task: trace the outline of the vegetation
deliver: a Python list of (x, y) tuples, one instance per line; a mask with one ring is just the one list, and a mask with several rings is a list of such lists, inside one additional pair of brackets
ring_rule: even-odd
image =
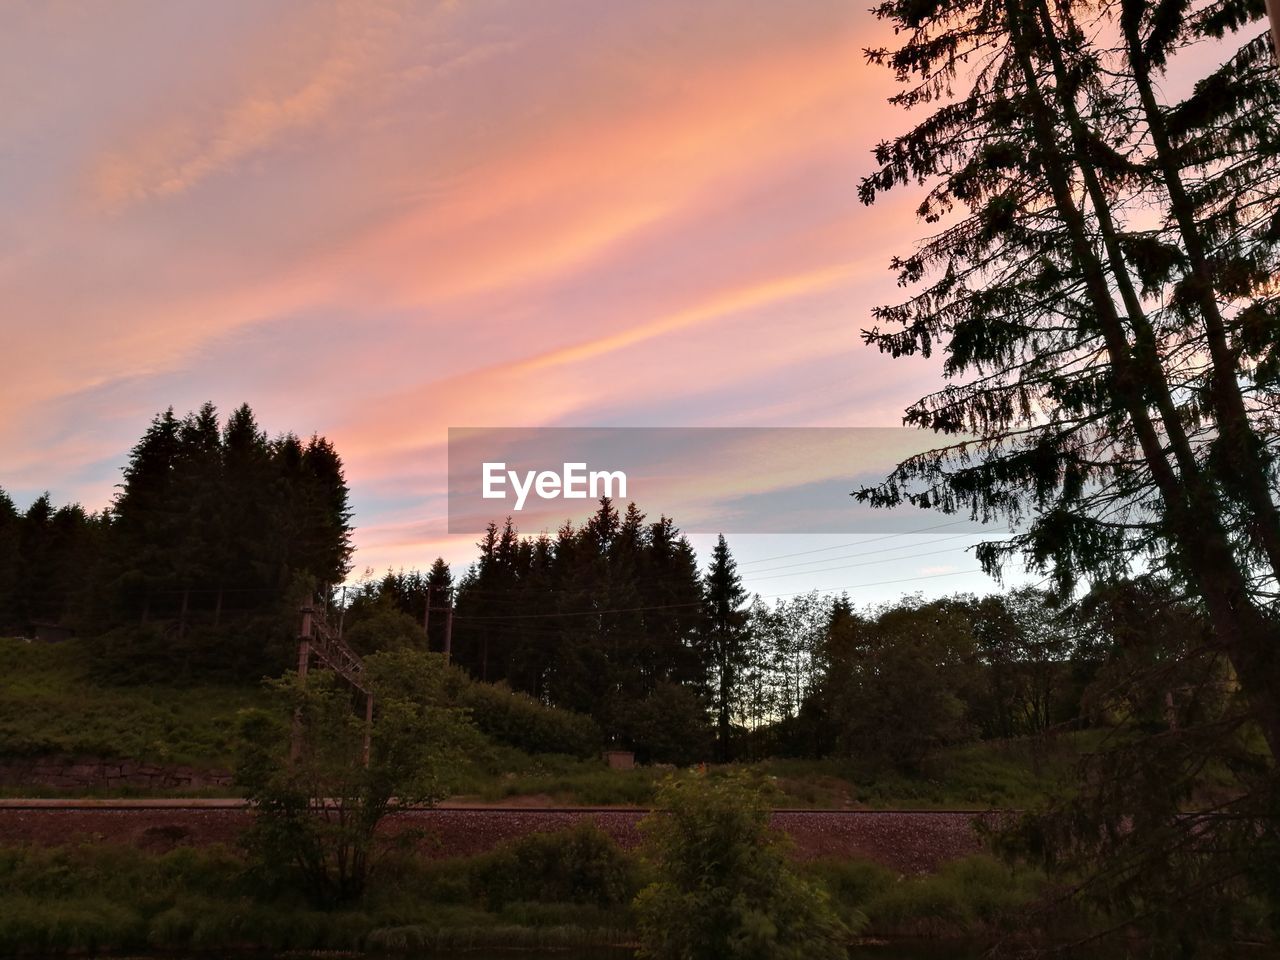
[(608, 907), (561, 902), (542, 895), (490, 909), (487, 882), (504, 850), (469, 860), (431, 861), (405, 853), (390, 852), (373, 874), (360, 906), (320, 910), (296, 891), (268, 882), (233, 850), (180, 848), (166, 854), (148, 854), (131, 848), (95, 845), (64, 848), (0, 848), (0, 949), (7, 953), (57, 953), (80, 950), (233, 949), (256, 948), (267, 950), (354, 949), (410, 952), (425, 947), (513, 947), (599, 945), (626, 942), (631, 924), (625, 903)]
[[(645, 863), (587, 825), (566, 832), (529, 836), (474, 858), (430, 861), (410, 851), (388, 851), (356, 907), (318, 910), (296, 891), (267, 883), (236, 850), (181, 847), (163, 854), (103, 844), (56, 848), (0, 847), (0, 952), (30, 955), (85, 951), (213, 950), (254, 948), (274, 951), (332, 949), (408, 953), (425, 949), (585, 947), (635, 943), (639, 929), (636, 910), (629, 903), (651, 875)], [(910, 936), (929, 931), (979, 939), (990, 936), (1038, 901), (1042, 882), (1035, 874), (1014, 873), (983, 857), (949, 864), (934, 876), (901, 878), (871, 863), (844, 861), (796, 865), (803, 882), (823, 889), (833, 910), (866, 936)], [(596, 882), (586, 885), (575, 880), (581, 869)]]
[(469, 729), (464, 713), (446, 704), (443, 665), (427, 654), (384, 653), (367, 657), (364, 678), (373, 701), (371, 723), (354, 716), (350, 691), (325, 674), (303, 683), (297, 677), (273, 683), (287, 710), (245, 712), (240, 719), (240, 751), (235, 778), (253, 804), (254, 823), (244, 838), (257, 871), (306, 890), (313, 903), (323, 907), (348, 905), (360, 900), (379, 849), (374, 835), (383, 818), (401, 809), (434, 804), (448, 794), (447, 773), (456, 766)]
[(778, 958), (784, 960), (845, 957), (849, 935), (831, 907), (827, 893), (798, 874), (785, 859), (783, 839), (769, 828), (770, 810), (763, 796), (735, 779), (691, 779), (666, 781), (659, 794), (657, 808), (640, 826), (645, 835), (645, 853), (656, 879), (640, 893), (636, 902), (643, 955), (658, 960), (721, 960), (725, 958)]
[[(238, 711), (267, 706), (268, 694), (262, 687), (211, 684), (180, 687), (128, 686), (97, 680), (90, 672), (83, 643), (37, 644), (0, 639), (0, 663), (8, 680), (0, 701), (0, 756), (128, 757), (147, 763), (176, 764), (211, 770), (231, 770)], [(1082, 749), (1093, 749), (1096, 736), (1064, 733), (1054, 739), (962, 744), (936, 752), (911, 770), (896, 770), (865, 758), (778, 758), (711, 768), (711, 776), (743, 768), (773, 792), (776, 805), (794, 807), (1028, 808), (1069, 777)], [(647, 806), (667, 771), (659, 766), (620, 771), (606, 769), (595, 754), (575, 756), (564, 752), (533, 752), (536, 745), (586, 743), (577, 732), (590, 727), (582, 717), (535, 704), (530, 698), (471, 681), (457, 670), (445, 671), (451, 704), (467, 709), (480, 737), (449, 776), (451, 791), (474, 800), (497, 802), (535, 796), (566, 804)], [(57, 795), (59, 791), (29, 786), (6, 788), (11, 795)], [(542, 713), (541, 721), (509, 722), (525, 711)], [(487, 720), (483, 702), (495, 701), (495, 720)], [(135, 795), (142, 791), (115, 787), (115, 795)], [(564, 734), (530, 733), (559, 729), (563, 722)], [(509, 729), (515, 744), (499, 739)], [(506, 709), (502, 698), (512, 699), (516, 705)]]
[[(910, 299), (878, 309), (865, 340), (893, 357), (944, 351), (947, 385), (909, 408), (905, 421), (953, 439), (945, 446), (902, 463), (882, 484), (857, 493), (874, 506), (914, 505), (1021, 524), (1014, 536), (978, 549), (984, 567), (993, 572), (1012, 557), (1048, 576), (1060, 603), (1089, 581), (1092, 591), (1068, 614), (1082, 637), (1097, 637), (1107, 666), (1087, 697), (1081, 720), (1119, 728), (1079, 770), (1078, 788), (1031, 817), (1012, 850), (1033, 853), (1067, 886), (1069, 899), (1103, 912), (1115, 931), (1139, 931), (1164, 955), (1225, 951), (1261, 911), (1280, 918), (1280, 888), (1274, 868), (1280, 751), (1280, 657), (1276, 657), (1280, 539), (1275, 408), (1280, 384), (1280, 218), (1280, 153), (1276, 138), (1280, 77), (1265, 25), (1266, 5), (1249, 1), (1069, 4), (1038, 0), (938, 3), (886, 0), (875, 12), (894, 29), (896, 47), (869, 52), (904, 85), (893, 102), (923, 112), (912, 129), (876, 148), (877, 170), (862, 181), (864, 202), (910, 183), (922, 186), (927, 239), (893, 264)], [(1212, 771), (1227, 771), (1229, 783), (1211, 800), (1204, 792)], [(1193, 72), (1175, 84), (1163, 82), (1175, 61)]]
[(200, 768), (230, 769), (235, 737), (235, 716), (238, 710), (264, 704), (263, 690), (255, 685), (196, 684), (179, 687), (159, 685), (120, 685), (102, 682), (93, 670), (91, 646), (79, 640), (50, 644), (0, 638), (0, 673), (6, 678), (0, 696), (0, 756), (75, 755), (135, 759), (143, 762), (188, 765)]
[(28, 635), (51, 626), (70, 629), (89, 639), (99, 665), (126, 680), (151, 680), (163, 683), (227, 679), (255, 681), (265, 673), (276, 674), (290, 662), (298, 605), (320, 584), (338, 584), (348, 573), (351, 548), (347, 489), (338, 452), (321, 436), (304, 441), (290, 433), (268, 440), (247, 404), (240, 406), (222, 425), (211, 403), (179, 419), (171, 409), (155, 417), (132, 451), (113, 504), (96, 514), (75, 505), (55, 508), (46, 494), (19, 515), (10, 498), (0, 491), (0, 631)]

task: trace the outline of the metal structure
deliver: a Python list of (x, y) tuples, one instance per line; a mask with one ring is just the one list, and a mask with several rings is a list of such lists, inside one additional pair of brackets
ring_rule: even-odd
[[(345, 680), (365, 696), (365, 727), (362, 754), (364, 764), (369, 762), (374, 697), (365, 680), (365, 669), (362, 659), (342, 638), (340, 633), (329, 624), (323, 610), (308, 605), (301, 608), (302, 619), (299, 635), (298, 676), (305, 685), (312, 656)], [(295, 759), (301, 755), (301, 716), (295, 716), (292, 747), (292, 755)]]

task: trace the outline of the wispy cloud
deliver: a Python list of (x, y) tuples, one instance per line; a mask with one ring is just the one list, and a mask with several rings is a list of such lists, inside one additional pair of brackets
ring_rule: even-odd
[(454, 542), (440, 533), (444, 433), (450, 425), (612, 423), (885, 424), (937, 374), (927, 362), (887, 369), (856, 337), (870, 304), (893, 293), (883, 262), (908, 245), (900, 217), (861, 209), (854, 189), (871, 143), (884, 133), (886, 81), (864, 68), (859, 52), (877, 25), (841, 0), (716, 0), (612, 5), (570, 0), (439, 3), (282, 0), (256, 5), (155, 4), (124, 0), (107, 15), (89, 6), (31, 6), (0, 41), (0, 83), (32, 94), (0, 105), (0, 296), (5, 304), (7, 376), (0, 380), (0, 485), (105, 503), (128, 446), (156, 409), (249, 400), (270, 429), (320, 430), (338, 442), (355, 489), (361, 564), (416, 562)]

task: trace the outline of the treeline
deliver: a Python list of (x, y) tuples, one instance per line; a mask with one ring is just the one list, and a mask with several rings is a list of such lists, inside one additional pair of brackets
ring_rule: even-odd
[(79, 505), (55, 507), (46, 494), (20, 514), (11, 499), (0, 490), (0, 631), (25, 635), (70, 632), (95, 639), (94, 649), (111, 669), (141, 677), (209, 676), (256, 677), (287, 665), (295, 618), (289, 598), (305, 598), (319, 584), (335, 584), (347, 576), (351, 551), (348, 498), (341, 460), (331, 444), (319, 435), (304, 441), (291, 433), (269, 439), (247, 404), (239, 407), (222, 423), (211, 403), (179, 419), (171, 408), (156, 416), (132, 450), (114, 501), (102, 511), (87, 512)]
[(545, 703), (591, 716), (618, 741), (639, 747), (646, 758), (692, 760), (711, 757), (713, 745), (705, 717), (711, 698), (707, 652), (706, 590), (692, 545), (666, 516), (650, 522), (633, 503), (621, 514), (606, 498), (595, 515), (579, 527), (567, 523), (552, 536), (521, 537), (512, 523), (490, 526), (479, 544), (479, 558), (454, 585), (449, 568), (439, 559), (429, 573), (392, 573), (363, 587), (346, 612), (345, 637), (362, 652), (424, 642), (423, 622), (430, 588), (440, 609), (429, 617), (430, 649), (442, 650), (447, 587), (454, 586), (455, 610), (451, 636), (453, 661), (482, 681), (502, 682)]
[[(1202, 628), (1197, 611), (1152, 583), (1100, 588), (1069, 609), (1054, 610), (1043, 593), (1028, 587), (985, 597), (959, 596), (929, 601), (913, 596), (873, 610), (856, 610), (847, 598), (808, 593), (769, 604), (745, 591), (727, 542), (721, 537), (703, 573), (690, 544), (666, 516), (650, 522), (633, 503), (620, 513), (607, 498), (586, 523), (526, 538), (510, 523), (491, 525), (478, 545), (480, 557), (456, 583), (442, 559), (426, 574), (397, 572), (363, 585), (346, 611), (348, 639), (363, 651), (427, 643), (422, 625), (429, 595), (437, 610), (429, 616), (431, 650), (442, 650), (447, 591), (454, 587), (452, 658), (478, 679), (505, 683), (541, 702), (592, 716), (615, 743), (635, 749), (644, 760), (678, 762), (770, 756), (839, 756), (910, 767), (941, 747), (976, 739), (1006, 739), (1106, 719), (1085, 710), (1086, 695), (1102, 667), (1121, 650), (1137, 649), (1134, 636), (1157, 625), (1163, 642), (1192, 636)], [(1162, 709), (1154, 710), (1151, 722), (1163, 722)]]

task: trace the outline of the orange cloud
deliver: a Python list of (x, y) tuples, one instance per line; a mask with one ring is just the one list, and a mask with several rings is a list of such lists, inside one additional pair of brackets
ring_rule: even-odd
[[(328, 22), (317, 38), (305, 37), (305, 48), (297, 65), (279, 62), (282, 46), (273, 44), (269, 55), (259, 52), (260, 76), (253, 79), (239, 97), (220, 107), (181, 115), (136, 135), (132, 141), (96, 161), (90, 176), (95, 197), (105, 210), (117, 212), (128, 204), (181, 193), (303, 129), (316, 124), (331, 112), (364, 74), (377, 64), (379, 55), (393, 36), (402, 3), (340, 2), (324, 10), (308, 5), (303, 12), (308, 24), (317, 19)], [(266, 69), (263, 61), (270, 55), (272, 65)]]

